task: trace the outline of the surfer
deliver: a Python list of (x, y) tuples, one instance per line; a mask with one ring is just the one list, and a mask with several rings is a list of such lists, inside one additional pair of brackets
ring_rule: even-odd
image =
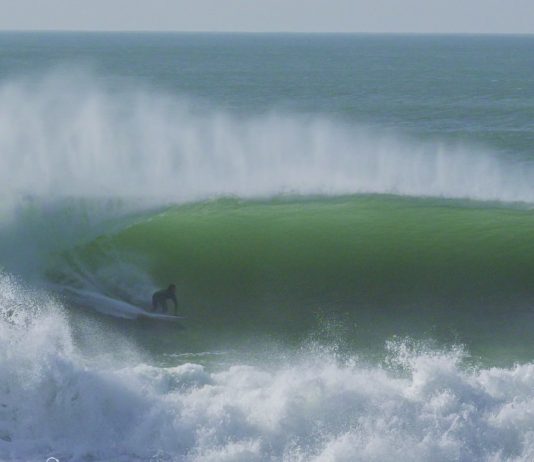
[(167, 289), (163, 289), (155, 292), (152, 297), (152, 311), (156, 311), (160, 307), (163, 313), (167, 313), (167, 301), (170, 300), (173, 302), (175, 310), (175, 314), (177, 314), (177, 309), (176, 288), (175, 284), (170, 284)]

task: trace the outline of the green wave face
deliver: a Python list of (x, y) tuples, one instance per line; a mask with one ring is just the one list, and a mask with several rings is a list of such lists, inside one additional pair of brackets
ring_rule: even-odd
[(341, 198), (281, 199), (266, 202), (223, 200), (173, 208), (154, 216), (147, 217), (117, 234), (102, 237), (77, 252), (78, 256), (95, 268), (117, 255), (142, 264), (154, 281), (163, 286), (172, 281), (177, 283), (183, 311), (201, 328), (223, 329), (229, 332), (260, 332), (301, 335), (328, 321), (349, 326), (351, 341), (365, 343), (393, 335), (441, 338), (486, 346), (500, 338), (501, 346), (515, 344), (520, 348), (531, 348), (529, 311), (534, 299), (534, 214), (529, 210), (477, 203), (378, 196), (354, 196)]

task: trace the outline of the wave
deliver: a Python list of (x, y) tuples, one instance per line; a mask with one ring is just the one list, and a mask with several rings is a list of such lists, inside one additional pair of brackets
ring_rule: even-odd
[[(87, 355), (78, 346), (63, 310), (57, 302), (30, 293), (5, 274), (0, 280), (0, 425), (0, 459), (38, 461), (50, 456), (63, 460), (178, 460), (189, 461), (254, 460), (323, 461), (328, 460), (375, 461), (404, 459), (408, 453), (413, 461), (528, 461), (534, 456), (534, 442), (532, 438), (534, 390), (534, 366), (529, 363), (508, 368), (471, 367), (461, 350), (432, 350), (406, 342), (390, 343), (388, 359), (376, 366), (353, 356), (344, 357), (314, 345), (305, 346), (296, 357), (254, 363), (233, 359), (231, 365), (212, 367), (196, 362), (184, 362), (163, 366), (131, 351), (128, 344), (120, 346), (106, 334), (85, 326), (103, 349), (113, 344), (108, 354)], [(122, 349), (128, 349), (129, 359), (117, 361)], [(47, 303), (47, 310), (34, 309)], [(16, 307), (17, 319), (10, 317)]]
[(267, 326), (267, 331), (310, 331), (322, 313), (349, 314), (349, 322), (364, 326), (369, 335), (360, 336), (365, 343), (381, 324), (385, 334), (375, 336), (381, 340), (397, 332), (434, 334), (434, 325), (445, 326), (449, 336), (460, 329), (462, 342), (482, 331), (487, 341), (508, 310), (513, 321), (501, 330), (504, 339), (521, 341), (528, 337), (521, 328), (532, 324), (525, 317), (533, 295), (530, 280), (534, 252), (530, 243), (531, 205), (534, 201), (534, 167), (482, 149), (436, 141), (422, 141), (326, 116), (276, 112), (248, 114), (218, 110), (133, 85), (118, 88), (89, 73), (57, 71), (39, 79), (23, 78), (0, 83), (0, 263), (5, 269), (30, 281), (83, 290), (145, 306), (154, 288), (177, 281), (185, 307), (213, 326), (239, 324), (251, 331), (257, 326)]

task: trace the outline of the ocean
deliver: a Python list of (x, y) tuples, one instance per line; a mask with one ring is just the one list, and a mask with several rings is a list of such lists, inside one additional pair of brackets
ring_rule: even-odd
[[(0, 461), (10, 461), (222, 461), (347, 462), (366, 461), (533, 461), (534, 453), (534, 36), (136, 33), (0, 33)], [(151, 293), (174, 282), (177, 286), (179, 322), (156, 321), (140, 315), (150, 305)]]

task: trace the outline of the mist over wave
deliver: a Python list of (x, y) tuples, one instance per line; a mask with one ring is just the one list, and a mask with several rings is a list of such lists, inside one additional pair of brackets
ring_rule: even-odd
[(156, 198), (183, 202), (216, 196), (235, 195), (242, 197), (272, 196), (285, 193), (306, 195), (315, 194), (389, 193), (402, 195), (534, 202), (534, 169), (532, 165), (515, 163), (479, 148), (448, 144), (441, 141), (418, 141), (376, 129), (367, 128), (324, 116), (271, 111), (260, 115), (225, 112), (201, 106), (192, 101), (132, 85), (120, 88), (84, 72), (59, 70), (39, 79), (25, 78), (3, 81), (0, 85), (0, 190), (1, 196), (26, 195), (51, 198), (59, 196)]

